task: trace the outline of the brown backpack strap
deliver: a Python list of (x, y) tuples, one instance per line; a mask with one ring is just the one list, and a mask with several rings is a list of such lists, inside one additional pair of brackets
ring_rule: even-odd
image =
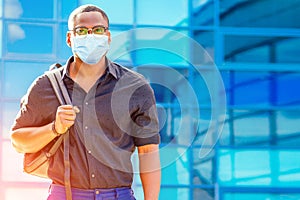
[[(59, 100), (62, 105), (67, 104), (73, 105), (72, 104), (72, 103), (66, 88), (63, 82), (61, 75), (61, 70), (53, 70), (45, 73), (49, 77), (50, 81), (54, 83), (55, 87), (53, 87), (56, 94), (57, 95)], [(70, 178), (70, 168), (69, 149), (69, 131), (68, 131), (63, 135), (64, 143), (64, 166), (65, 170), (64, 175), (64, 181), (66, 193), (66, 199), (68, 200), (72, 200), (72, 196)]]

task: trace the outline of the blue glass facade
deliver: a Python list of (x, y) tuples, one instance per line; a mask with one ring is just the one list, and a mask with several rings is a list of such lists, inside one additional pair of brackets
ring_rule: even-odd
[[(92, 3), (98, 5), (106, 11), (110, 19), (110, 29), (113, 37), (109, 58), (144, 75), (150, 82), (155, 92), (160, 121), (162, 176), (162, 182), (160, 199), (242, 200), (263, 199), (269, 200), (290, 199), (300, 199), (300, 125), (300, 66), (299, 48), (300, 40), (300, 20), (298, 16), (300, 9), (300, 0), (177, 0), (169, 1), (151, 0), (106, 0), (102, 1), (82, 0), (73, 1), (47, 0), (0, 0), (0, 63), (0, 160), (0, 200), (14, 200), (29, 195), (34, 200), (45, 199), (49, 182), (45, 180), (22, 174), (22, 157), (12, 149), (8, 131), (19, 106), (20, 99), (35, 78), (47, 70), (49, 65), (55, 62), (64, 63), (71, 53), (65, 41), (68, 14), (80, 4)], [(142, 199), (142, 187), (137, 175), (134, 182), (134, 189), (138, 199)], [(136, 164), (136, 156), (132, 162)]]

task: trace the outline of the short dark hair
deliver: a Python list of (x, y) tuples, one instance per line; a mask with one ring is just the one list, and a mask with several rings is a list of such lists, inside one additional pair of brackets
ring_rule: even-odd
[(74, 22), (78, 14), (86, 12), (99, 12), (103, 16), (106, 21), (107, 19), (108, 27), (109, 25), (109, 20), (107, 15), (103, 10), (96, 6), (92, 4), (88, 4), (80, 6), (74, 10), (73, 11), (70, 15), (68, 21), (68, 29), (71, 30), (74, 28)]

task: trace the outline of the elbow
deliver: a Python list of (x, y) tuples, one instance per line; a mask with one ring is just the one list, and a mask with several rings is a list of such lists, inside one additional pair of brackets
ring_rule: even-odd
[(19, 153), (26, 153), (27, 151), (26, 152), (26, 147), (24, 145), (20, 136), (20, 135), (16, 129), (15, 131), (11, 131), (10, 138), (11, 136), (11, 143), (14, 149)]

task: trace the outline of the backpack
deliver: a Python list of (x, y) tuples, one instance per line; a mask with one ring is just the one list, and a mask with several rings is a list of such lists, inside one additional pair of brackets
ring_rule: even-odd
[[(66, 133), (59, 136), (44, 147), (36, 153), (25, 153), (23, 160), (23, 169), (25, 173), (36, 176), (44, 178), (48, 178), (48, 170), (51, 157), (53, 156), (61, 145), (64, 140), (64, 163), (65, 171), (64, 178), (66, 190), (67, 199), (70, 200), (72, 199), (71, 191), (70, 176), (70, 172), (69, 149), (69, 130)], [(60, 70), (61, 64), (55, 63), (49, 67), (49, 71), (45, 72), (46, 75), (49, 79), (51, 83), (53, 89), (61, 105), (66, 104), (71, 104), (71, 101), (65, 86), (61, 78), (61, 74)]]

